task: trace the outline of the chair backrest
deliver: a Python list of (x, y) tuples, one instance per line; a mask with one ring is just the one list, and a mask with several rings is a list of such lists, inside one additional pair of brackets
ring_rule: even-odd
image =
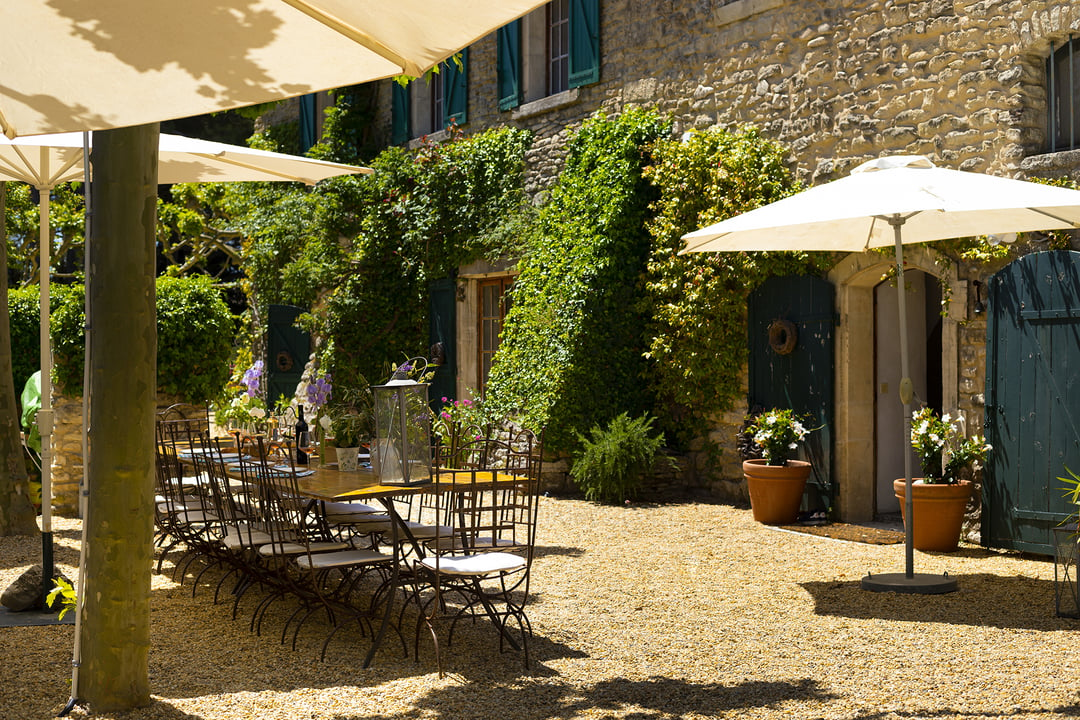
[(522, 553), (531, 561), (535, 540), (541, 461), (541, 440), (530, 431), (518, 431), (499, 438), (482, 437), (461, 443), (456, 450), (456, 460), (462, 467), (437, 467), (433, 491), (453, 530), (452, 543), (439, 536), (434, 543), (435, 551), (469, 554), (498, 551)]

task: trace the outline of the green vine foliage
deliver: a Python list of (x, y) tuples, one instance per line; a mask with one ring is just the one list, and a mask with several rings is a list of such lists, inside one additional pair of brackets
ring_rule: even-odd
[(330, 339), (329, 363), (336, 381), (348, 383), (360, 377), (380, 378), (385, 362), (409, 348), (420, 355), (427, 355), (429, 283), (455, 274), (459, 266), (481, 258), (494, 259), (514, 249), (513, 238), (504, 228), (518, 221), (524, 205), (524, 154), (532, 139), (528, 132), (504, 128), (438, 145), (426, 145), (413, 152), (394, 147), (383, 152), (371, 163), (375, 173), (345, 185), (322, 210), (325, 222), (343, 242), (348, 263), (339, 282), (323, 286), (333, 287), (316, 319), (322, 322), (320, 334)]
[(501, 413), (520, 412), (526, 425), (546, 428), (545, 445), (554, 450), (570, 450), (578, 446), (580, 433), (594, 426), (604, 426), (622, 412), (639, 415), (650, 406), (648, 393), (643, 391), (643, 317), (636, 311), (650, 245), (644, 226), (655, 191), (642, 176), (642, 169), (649, 161), (648, 147), (657, 139), (669, 133), (668, 125), (652, 112), (632, 110), (610, 120), (600, 113), (587, 120), (569, 142), (566, 166), (553, 189), (550, 200), (540, 211), (534, 232), (525, 233), (530, 245), (521, 261), (498, 353), (489, 381), (485, 400), (489, 408)]
[[(187, 278), (159, 278), (157, 282), (158, 389), (187, 402), (203, 403), (218, 396), (228, 376), (234, 329), (232, 317), (218, 289), (212, 286), (208, 278), (195, 276)], [(85, 350), (84, 287), (79, 284), (53, 286), (50, 296), (51, 330), (54, 365), (54, 380), (58, 389), (70, 396), (81, 396)], [(37, 287), (9, 292), (13, 358), (18, 358), (15, 373), (16, 388), (20, 390), (26, 379), (38, 369), (38, 335), (39, 307)]]
[(683, 234), (795, 193), (799, 188), (786, 161), (788, 150), (778, 143), (764, 139), (756, 129), (748, 127), (734, 131), (717, 127), (693, 132), (683, 141), (661, 141), (654, 150), (655, 162), (644, 172), (659, 190), (660, 197), (652, 206), (655, 216), (647, 226), (654, 242), (647, 266), (646, 292), (638, 310), (647, 317), (648, 387), (654, 395), (660, 426), (675, 446), (684, 446), (702, 433), (710, 418), (733, 407), (741, 392), (739, 377), (747, 359), (746, 296), (770, 275), (818, 274), (830, 265), (827, 253), (694, 253), (679, 255)]
[[(336, 386), (348, 387), (366, 377), (381, 379), (387, 362), (402, 354), (427, 355), (429, 282), (454, 275), (458, 266), (483, 257), (493, 259), (516, 248), (517, 234), (512, 230), (525, 214), (524, 153), (531, 143), (531, 133), (514, 129), (491, 130), (465, 139), (455, 132), (450, 142), (424, 145), (413, 152), (393, 147), (370, 159), (365, 158), (372, 144), (368, 129), (374, 101), (360, 88), (338, 94), (335, 106), (327, 112), (323, 140), (309, 152), (323, 159), (369, 165), (375, 174), (331, 179), (311, 188), (288, 184), (252, 183), (228, 186), (201, 186), (193, 191), (221, 233), (225, 227), (242, 234), (246, 293), (256, 321), (271, 303), (291, 304), (311, 309), (303, 321), (321, 342), (322, 366), (333, 374)], [(293, 141), (290, 128), (283, 125), (253, 139), (255, 145), (276, 151)]]

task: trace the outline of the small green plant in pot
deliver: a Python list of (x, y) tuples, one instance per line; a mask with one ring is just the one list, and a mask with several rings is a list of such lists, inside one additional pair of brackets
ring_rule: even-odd
[(351, 388), (342, 390), (339, 399), (332, 404), (327, 415), (330, 419), (329, 430), (333, 438), (333, 443), (336, 448), (352, 451), (344, 454), (339, 452), (339, 470), (355, 469), (354, 465), (357, 458), (356, 448), (369, 441), (374, 437), (374, 407), (371, 392), (366, 387), (362, 389)]
[(748, 421), (747, 428), (755, 445), (761, 448), (763, 456), (769, 466), (786, 466), (797, 453), (799, 445), (810, 432), (792, 410), (774, 408), (758, 415)]
[(919, 458), (925, 484), (957, 484), (965, 471), (978, 469), (992, 448), (983, 437), (976, 435), (965, 439), (956, 423), (948, 412), (939, 417), (931, 407), (924, 407), (913, 414), (911, 422), (911, 444)]

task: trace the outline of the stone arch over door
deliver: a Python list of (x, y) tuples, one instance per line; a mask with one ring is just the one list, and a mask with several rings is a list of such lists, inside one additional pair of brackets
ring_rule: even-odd
[[(840, 322), (836, 332), (834, 476), (837, 488), (836, 506), (841, 520), (856, 522), (872, 520), (874, 515), (876, 462), (875, 431), (875, 382), (873, 358), (875, 353), (874, 289), (895, 264), (892, 254), (867, 252), (849, 255), (830, 271), (827, 278), (836, 286), (836, 301)], [(959, 321), (966, 306), (967, 284), (957, 278), (955, 265), (945, 270), (935, 262), (936, 254), (919, 244), (904, 247), (905, 270), (918, 270), (945, 280), (951, 294), (948, 315), (943, 319), (941, 331), (942, 349), (941, 367), (943, 405), (948, 411), (958, 406), (958, 371)]]

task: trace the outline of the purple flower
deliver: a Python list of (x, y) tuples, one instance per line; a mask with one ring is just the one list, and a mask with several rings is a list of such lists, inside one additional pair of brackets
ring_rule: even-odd
[(258, 392), (260, 380), (262, 376), (264, 368), (264, 363), (261, 359), (253, 363), (245, 372), (243, 378), (243, 383), (246, 387), (246, 392), (248, 396), (254, 398)]

